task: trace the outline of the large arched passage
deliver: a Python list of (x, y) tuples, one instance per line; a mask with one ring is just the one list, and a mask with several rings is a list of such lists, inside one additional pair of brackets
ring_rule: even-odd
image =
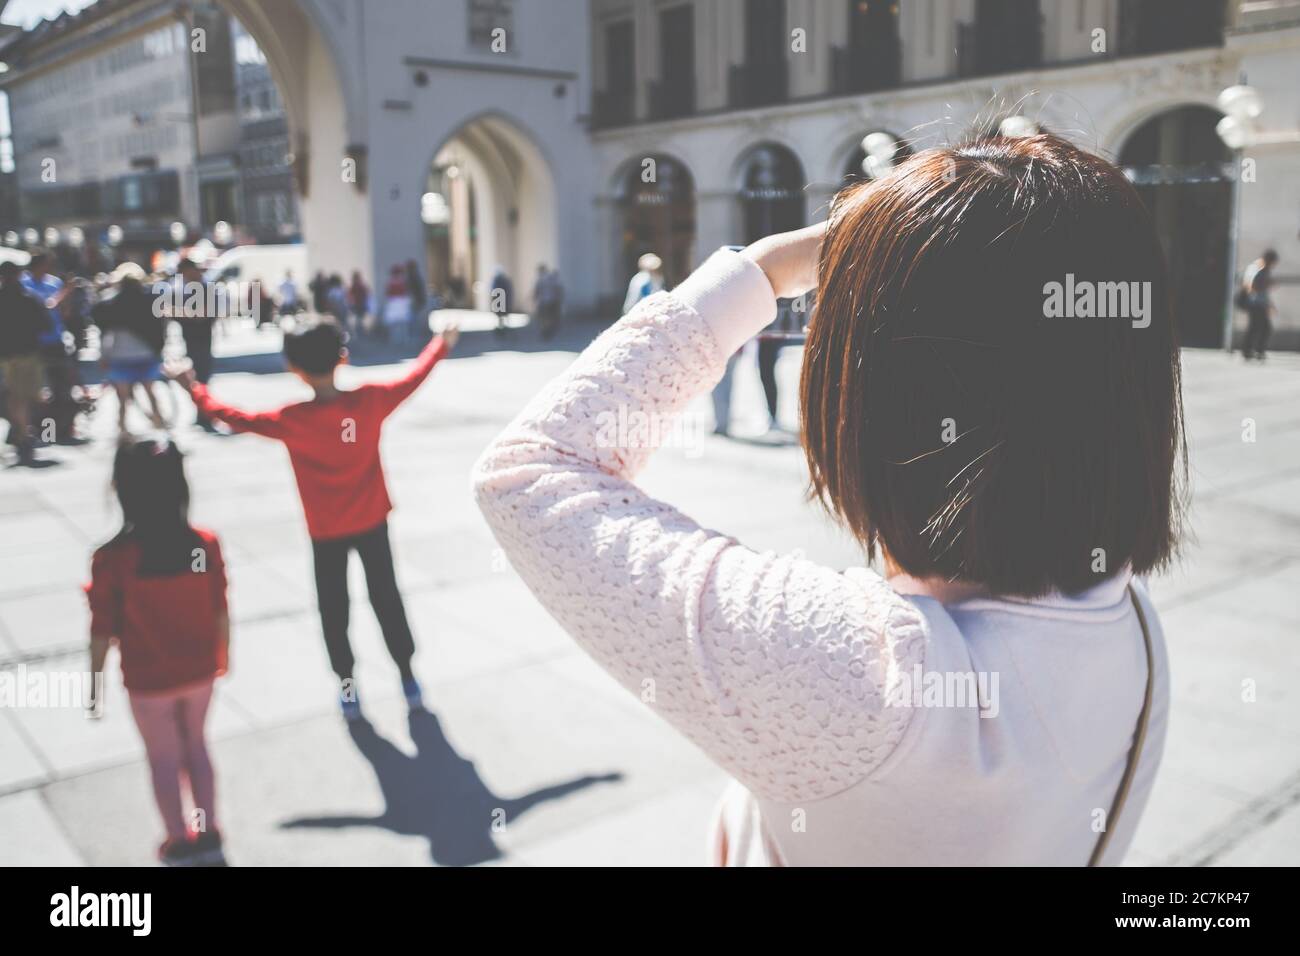
[(1232, 155), (1214, 130), (1222, 114), (1206, 106), (1190, 105), (1167, 110), (1142, 123), (1127, 138), (1119, 152), (1119, 163), (1133, 182), (1153, 218), (1168, 264), (1175, 311), (1184, 345), (1206, 347), (1221, 346), (1228, 289), (1228, 256), (1232, 198)]
[(356, 31), (347, 8), (314, 0), (278, 0), (273, 4), (254, 0), (216, 0), (221, 7), (240, 22), (262, 50), (285, 109), (289, 129), (290, 153), (302, 230), (311, 271), (348, 274), (352, 269), (370, 267), (372, 252), (365, 139), (361, 124), (364, 112), (357, 98), (362, 87), (348, 73), (351, 61), (339, 44)]
[(437, 149), (430, 166), (418, 210), (424, 230), (425, 269), (431, 286), (456, 305), (487, 309), (491, 278), (499, 268), (510, 278), (516, 292), (516, 308), (525, 305), (539, 266), (554, 268), (559, 264), (556, 187), (550, 166), (535, 141), (514, 122), (499, 115), (484, 115), (464, 124)]

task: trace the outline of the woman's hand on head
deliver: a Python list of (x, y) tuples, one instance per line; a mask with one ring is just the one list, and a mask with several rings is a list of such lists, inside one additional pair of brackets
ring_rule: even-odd
[(767, 277), (777, 298), (796, 298), (816, 287), (818, 262), (821, 244), (827, 225), (823, 222), (805, 228), (766, 237), (746, 247), (741, 254), (755, 262)]

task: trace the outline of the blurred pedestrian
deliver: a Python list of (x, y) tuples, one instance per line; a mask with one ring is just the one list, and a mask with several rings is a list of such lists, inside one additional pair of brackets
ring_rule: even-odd
[[(118, 448), (113, 465), (113, 484), (124, 518), (119, 534), (93, 553), (87, 594), (90, 607), (90, 669), (95, 678), (89, 706), (94, 716), (104, 712), (103, 671), (110, 646), (116, 643), (132, 714), (145, 746), (156, 804), (167, 835), (157, 854), (166, 865), (211, 865), (224, 863), (217, 817), (215, 775), (205, 740), (205, 724), (216, 678), (227, 672), (230, 635), (225, 568), (218, 537), (188, 521), (189, 492), (180, 451), (168, 439), (127, 442)], [(189, 791), (191, 810), (185, 810), (183, 789)]]
[(1243, 357), (1247, 360), (1254, 359), (1264, 361), (1269, 338), (1272, 330), (1272, 316), (1275, 311), (1271, 293), (1274, 282), (1273, 271), (1280, 257), (1275, 249), (1268, 249), (1248, 266), (1243, 275), (1239, 298), (1247, 313), (1248, 323), (1243, 346)]
[(339, 324), (341, 328), (348, 328), (348, 321), (351, 309), (348, 297), (348, 292), (341, 274), (335, 273), (330, 276), (326, 294), (326, 310)]
[(780, 299), (778, 303), (776, 317), (758, 337), (757, 359), (760, 381), (764, 393), (768, 415), (767, 429), (769, 433), (782, 430), (778, 419), (778, 407), (779, 389), (776, 373), (777, 362), (786, 343), (785, 336), (797, 331), (795, 314), (790, 299)]
[(144, 288), (146, 276), (142, 268), (135, 263), (127, 262), (118, 267), (110, 277), (114, 289), (93, 307), (92, 314), (100, 332), (100, 360), (105, 369), (106, 382), (114, 389), (118, 399), (118, 429), (124, 435), (127, 430), (127, 412), (134, 389), (138, 384), (145, 390), (151, 421), (155, 428), (163, 428), (165, 424), (156, 388), (161, 379), (161, 362), (166, 332), (165, 319), (157, 313), (154, 296)]
[(359, 333), (364, 329), (366, 317), (368, 313), (371, 291), (359, 270), (353, 270), (348, 291), (348, 302), (353, 318), (352, 327), (355, 332)]
[(50, 390), (50, 399), (47, 413), (54, 426), (56, 442), (72, 441), (75, 420), (78, 409), (72, 393), (76, 380), (75, 362), (67, 339), (62, 309), (71, 289), (59, 276), (50, 271), (53, 260), (47, 251), (38, 248), (32, 251), (27, 273), (23, 277), (23, 285), (45, 308), (49, 321), (46, 331), (42, 334), (41, 347), (45, 378)]
[[(185, 258), (180, 261), (176, 280), (180, 283), (180, 300), (183, 305), (179, 315), (174, 315), (180, 326), (187, 353), (199, 382), (206, 383), (210, 380), (214, 366), (213, 347), (213, 330), (217, 320), (218, 302), (230, 303), (242, 297), (228, 293), (218, 297), (210, 287), (199, 264), (193, 259)], [(213, 423), (201, 413), (196, 420), (196, 425), (211, 433), (218, 431)], [(238, 288), (233, 281), (228, 288)]]
[(741, 348), (731, 354), (725, 365), (721, 378), (711, 391), (711, 397), (714, 413), (714, 434), (725, 437), (730, 435), (731, 400), (735, 366), (741, 354)]
[(382, 327), (385, 337), (394, 341), (405, 342), (410, 330), (412, 303), (406, 271), (401, 265), (394, 265), (390, 270), (389, 278), (384, 291), (384, 307)]
[(558, 328), (563, 304), (564, 288), (557, 270), (547, 268), (546, 264), (539, 264), (533, 291), (534, 304), (538, 314), (541, 336), (543, 340), (549, 340), (554, 336)]
[(329, 283), (329, 279), (322, 270), (318, 270), (309, 284), (309, 290), (311, 297), (311, 306), (313, 311), (320, 313), (327, 311), (325, 301)]
[(285, 334), (284, 355), (288, 369), (312, 390), (313, 398), (266, 412), (250, 413), (218, 401), (186, 370), (177, 370), (176, 379), (188, 388), (196, 405), (237, 432), (250, 431), (285, 443), (295, 473), (313, 551), (319, 612), (329, 661), (340, 682), (340, 707), (349, 721), (361, 718), (360, 704), (353, 678), (354, 659), (348, 638), (349, 601), (346, 571), (351, 551), (357, 551), (365, 570), (370, 600), (387, 647), (398, 669), (407, 703), (413, 710), (422, 706), (421, 691), (412, 669), (415, 646), (396, 580), (388, 530), (389, 498), (379, 451), (382, 426), (387, 417), (416, 390), (457, 341), (458, 331), (452, 326), (431, 341), (398, 379), (342, 391), (336, 383), (336, 369), (347, 359), (343, 329), (327, 318), (308, 318)]
[(409, 259), (406, 264), (406, 282), (411, 301), (410, 329), (412, 338), (417, 340), (428, 331), (427, 318), (428, 290), (415, 259)]
[(40, 401), (44, 374), (42, 354), (42, 340), (50, 327), (48, 312), (37, 298), (28, 291), (22, 281), (20, 268), (10, 260), (0, 261), (0, 377), (3, 381), (5, 397), (5, 413), (9, 423), (8, 442), (17, 449), (19, 464), (27, 466), (35, 464), (34, 439), (31, 428), (33, 410)]
[(513, 294), (513, 284), (504, 267), (498, 264), (493, 269), (490, 281), (488, 307), (496, 316), (497, 323), (494, 329), (495, 333), (503, 333), (507, 331), (506, 317), (514, 312)]
[(65, 321), (66, 330), (72, 337), (73, 358), (78, 351), (87, 347), (87, 334), (90, 323), (90, 312), (95, 300), (93, 287), (89, 281), (82, 277), (71, 277), (66, 284), (69, 290), (62, 304), (61, 312)]
[(296, 315), (301, 309), (300, 295), (291, 270), (286, 270), (284, 277), (278, 288), (279, 298), (278, 308), (282, 316), (289, 316)]
[(638, 270), (629, 282), (622, 312), (627, 315), (640, 301), (658, 291), (662, 290), (664, 286), (663, 265), (660, 257), (652, 253), (646, 253), (638, 258)]

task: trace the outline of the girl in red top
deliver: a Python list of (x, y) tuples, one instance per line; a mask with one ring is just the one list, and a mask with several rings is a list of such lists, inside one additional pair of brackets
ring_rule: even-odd
[[(158, 852), (164, 864), (222, 863), (221, 838), (216, 824), (214, 775), (204, 739), (204, 723), (216, 678), (227, 670), (229, 633), (225, 571), (218, 539), (210, 532), (190, 525), (187, 516), (189, 492), (180, 451), (166, 439), (129, 442), (118, 449), (113, 466), (113, 484), (124, 515), (121, 532), (92, 555), (91, 583), (86, 587), (91, 611), (91, 670), (101, 676), (110, 644), (118, 644), (124, 682), (150, 764), (154, 793), (168, 836)], [(188, 822), (182, 799), (182, 779), (187, 783), (193, 807)], [(103, 704), (97, 689), (90, 705), (98, 713)]]

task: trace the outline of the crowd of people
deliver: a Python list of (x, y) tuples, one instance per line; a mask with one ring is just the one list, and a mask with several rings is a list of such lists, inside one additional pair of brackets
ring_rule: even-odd
[[(79, 416), (94, 409), (101, 394), (116, 395), (119, 431), (126, 433), (128, 410), (137, 401), (152, 427), (163, 427), (167, 412), (161, 367), (172, 322), (179, 331), (179, 343), (202, 384), (213, 374), (213, 336), (230, 320), (255, 316), (260, 326), (308, 312), (332, 316), (353, 338), (364, 335), (403, 344), (420, 342), (426, 334), (428, 317), (434, 310), (459, 302), (429, 290), (414, 259), (394, 268), (378, 298), (358, 269), (346, 284), (341, 274), (316, 273), (304, 293), (288, 270), (272, 292), (256, 282), (241, 294), (258, 297), (255, 303), (236, 294), (211, 296), (207, 291), (221, 281), (206, 274), (204, 263), (182, 255), (171, 272), (149, 272), (131, 260), (93, 278), (70, 270), (59, 276), (50, 253), (35, 248), (26, 269), (7, 261), (0, 276), (0, 413), (9, 421), (8, 438), (22, 466), (42, 465), (38, 452), (40, 445), (81, 443)], [(538, 309), (545, 336), (555, 333), (563, 290), (546, 292)], [(83, 372), (83, 360), (97, 345), (102, 388)], [(200, 410), (195, 424), (210, 432), (219, 431), (212, 419)], [(172, 286), (201, 293), (168, 294)]]

